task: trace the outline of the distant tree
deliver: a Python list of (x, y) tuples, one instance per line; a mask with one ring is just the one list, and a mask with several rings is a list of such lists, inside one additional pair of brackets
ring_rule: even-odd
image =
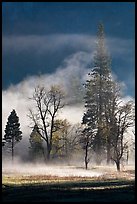
[(78, 144), (78, 128), (79, 128), (78, 124), (76, 125), (71, 125), (66, 119), (62, 120), (61, 119), (57, 119), (54, 124), (55, 132), (54, 130), (53, 136), (52, 151), (51, 153), (53, 157), (59, 157), (68, 161), (71, 157), (77, 148)]
[(29, 115), (30, 119), (35, 123), (33, 124), (37, 124), (41, 137), (46, 143), (46, 159), (50, 161), (51, 149), (52, 151), (53, 134), (55, 130), (54, 125), (56, 118), (56, 116), (60, 109), (63, 108), (64, 104), (63, 100), (64, 98), (64, 94), (60, 87), (53, 85), (55, 86), (51, 86), (50, 90), (46, 90), (45, 87), (38, 86), (36, 87), (32, 98), (31, 98), (34, 102), (36, 106), (34, 113), (32, 109), (28, 110), (30, 111)]
[(30, 145), (29, 150), (30, 156), (32, 160), (37, 161), (42, 160), (42, 159), (44, 156), (43, 139), (41, 137), (40, 133), (39, 132), (38, 126), (36, 125), (35, 124), (29, 139)]
[(68, 129), (65, 133), (62, 139), (63, 139), (64, 147), (64, 154), (65, 156), (68, 160), (69, 161), (73, 155), (77, 154), (77, 153), (79, 150), (79, 137), (81, 128), (81, 124), (77, 123), (78, 124), (70, 125), (70, 127), (68, 127)]
[(15, 110), (13, 108), (13, 110), (10, 115), (9, 115), (7, 124), (5, 129), (5, 133), (4, 137), (5, 145), (7, 145), (7, 148), (11, 149), (12, 153), (12, 162), (14, 159), (14, 150), (16, 143), (20, 142), (22, 138), (22, 131), (21, 133), (20, 128), (19, 117), (17, 115)]
[(65, 119), (66, 120), (58, 119), (56, 121), (55, 119), (54, 128), (53, 138), (52, 149), (52, 156), (55, 157), (66, 157), (68, 149), (67, 146), (68, 134), (70, 126), (71, 126), (69, 122)]

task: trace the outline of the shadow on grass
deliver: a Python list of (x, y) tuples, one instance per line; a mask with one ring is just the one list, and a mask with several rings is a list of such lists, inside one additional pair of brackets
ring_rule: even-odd
[(111, 180), (110, 180), (106, 181), (89, 181), (67, 182), (51, 184), (31, 184), (17, 185), (3, 185), (2, 192), (2, 200), (5, 202), (9, 201), (13, 202), (17, 201), (22, 202), (39, 202), (92, 202), (90, 201), (99, 202), (130, 202), (135, 201), (135, 194), (134, 181)]

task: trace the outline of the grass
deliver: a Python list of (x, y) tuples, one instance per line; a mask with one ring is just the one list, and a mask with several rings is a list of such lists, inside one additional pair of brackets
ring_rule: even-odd
[(91, 178), (85, 177), (68, 177), (46, 176), (39, 175), (33, 176), (22, 176), (20, 175), (12, 176), (4, 175), (2, 182), (3, 186), (2, 187), (2, 200), (5, 202), (11, 201), (12, 202), (18, 201), (21, 202), (75, 202), (113, 202), (111, 201), (118, 202), (130, 202), (135, 201), (134, 179), (130, 179), (120, 176), (111, 177), (110, 175), (106, 177), (106, 176), (95, 177)]

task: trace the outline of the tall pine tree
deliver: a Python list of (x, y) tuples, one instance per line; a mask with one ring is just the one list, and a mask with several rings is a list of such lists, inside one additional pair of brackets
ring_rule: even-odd
[[(93, 66), (90, 73), (89, 74), (89, 78), (86, 82), (85, 87), (86, 91), (85, 98), (85, 104), (86, 112), (83, 117), (83, 123), (86, 127), (85, 128), (91, 132), (92, 132), (92, 145), (94, 150), (96, 154), (96, 162), (99, 164), (101, 161), (101, 157), (102, 153), (106, 146), (107, 141), (108, 143), (108, 138), (105, 138), (109, 135), (106, 135), (106, 130), (104, 134), (104, 127), (106, 127), (106, 119), (105, 115), (106, 109), (109, 99), (110, 96), (111, 98), (111, 90), (113, 86), (111, 74), (111, 61), (108, 53), (106, 48), (105, 41), (104, 29), (103, 24), (100, 23), (98, 27), (97, 38), (96, 50), (94, 55)], [(89, 132), (86, 133), (89, 134)]]
[(22, 138), (22, 131), (21, 133), (20, 128), (19, 117), (17, 115), (15, 110), (13, 108), (13, 111), (11, 113), (8, 118), (7, 125), (6, 124), (4, 139), (6, 145), (7, 143), (8, 147), (9, 148), (10, 148), (12, 152), (12, 162), (14, 159), (14, 150), (16, 143), (20, 142)]

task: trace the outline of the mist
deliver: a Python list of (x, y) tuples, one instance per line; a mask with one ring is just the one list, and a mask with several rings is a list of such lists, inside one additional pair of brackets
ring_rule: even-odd
[(35, 175), (53, 176), (64, 177), (88, 177), (99, 176), (103, 173), (102, 172), (98, 172), (94, 170), (87, 170), (87, 172), (84, 168), (83, 169), (81, 164), (81, 166), (77, 166), (67, 165), (59, 163), (52, 164), (36, 163), (30, 163), (32, 162), (26, 163), (21, 162), (18, 160), (17, 159), (15, 163), (14, 161), (14, 165), (10, 165), (12, 164), (9, 162), (4, 162), (3, 167), (2, 165), (2, 170), (5, 176), (7, 174), (12, 176), (15, 175), (30, 175), (28, 176)]
[[(58, 161), (60, 160), (55, 161), (51, 161), (47, 163), (45, 162), (33, 162), (27, 161), (29, 162), (23, 162), (20, 158), (16, 156), (13, 164), (9, 158), (2, 162), (2, 174), (6, 176), (7, 174), (9, 177), (20, 176), (44, 176), (42, 180), (42, 182), (45, 176), (46, 181), (52, 177), (56, 178), (64, 178), (64, 179), (69, 177), (73, 179), (74, 178), (81, 178), (104, 177), (109, 175), (114, 176), (122, 175), (122, 172), (121, 174), (116, 171), (116, 167), (115, 164), (109, 164), (108, 166), (104, 160), (101, 165), (97, 166), (95, 162), (93, 158), (92, 157), (92, 162), (89, 163), (89, 165), (88, 169), (85, 169), (84, 164), (84, 162), (81, 155), (74, 159), (74, 158), (70, 161), (69, 162), (65, 161)], [(135, 162), (134, 160), (130, 160), (128, 164), (124, 165), (122, 163), (122, 168), (121, 166), (122, 171), (128, 171), (135, 170)], [(134, 178), (134, 174), (130, 175)], [(125, 174), (126, 177), (128, 177), (128, 173), (127, 175)]]

